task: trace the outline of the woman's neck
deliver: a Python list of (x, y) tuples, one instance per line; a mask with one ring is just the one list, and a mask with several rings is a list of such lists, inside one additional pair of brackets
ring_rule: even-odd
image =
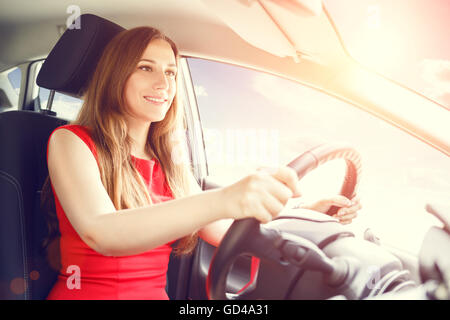
[(146, 159), (152, 159), (153, 157), (151, 150), (147, 150), (146, 147), (148, 135), (151, 123), (150, 124), (138, 125), (130, 125), (129, 123), (128, 132), (129, 136), (131, 137), (133, 142), (132, 147), (131, 154), (136, 157)]

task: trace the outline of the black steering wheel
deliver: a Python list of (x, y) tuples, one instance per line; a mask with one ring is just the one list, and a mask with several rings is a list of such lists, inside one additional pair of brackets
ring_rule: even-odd
[[(283, 240), (280, 234), (274, 230), (261, 227), (259, 221), (253, 218), (248, 218), (234, 221), (222, 240), (220, 245), (216, 250), (211, 262), (207, 279), (207, 290), (208, 298), (216, 300), (236, 299), (255, 299), (255, 296), (251, 294), (255, 287), (253, 283), (242, 292), (235, 294), (226, 292), (226, 284), (227, 276), (236, 258), (243, 254), (249, 254), (253, 256), (274, 260), (279, 260), (281, 257), (278, 249), (279, 243)], [(299, 180), (303, 178), (306, 174), (320, 165), (331, 160), (342, 159), (346, 161), (346, 172), (341, 190), (341, 194), (349, 198), (354, 197), (361, 170), (361, 159), (359, 153), (351, 147), (343, 145), (339, 145), (321, 144), (308, 150), (287, 165), (296, 170)], [(326, 214), (331, 215), (336, 213), (338, 208), (333, 205)]]

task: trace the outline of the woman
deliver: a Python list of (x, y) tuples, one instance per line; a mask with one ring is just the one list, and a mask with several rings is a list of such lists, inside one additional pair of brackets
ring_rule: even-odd
[[(194, 247), (198, 236), (217, 247), (229, 225), (228, 219), (256, 218), (262, 222), (268, 222), (281, 211), (290, 197), (300, 196), (295, 172), (291, 168), (282, 167), (270, 173), (258, 172), (224, 188), (201, 192), (186, 162), (174, 161), (174, 155), (179, 151), (174, 139), (176, 130), (183, 129), (183, 113), (176, 97), (178, 54), (175, 44), (157, 30), (145, 26), (120, 32), (105, 49), (87, 90), (83, 106), (76, 121), (72, 124), (56, 129), (49, 138), (47, 158), (51, 184), (47, 183), (47, 195), (53, 195), (60, 229), (61, 268), (58, 280), (47, 299), (167, 299), (165, 288), (167, 266), (172, 243), (179, 239), (177, 253), (189, 253)], [(341, 221), (349, 222), (355, 215), (359, 202), (349, 207), (342, 203), (349, 200), (339, 196), (316, 203), (308, 208), (325, 211), (332, 205), (345, 206), (348, 211)]]

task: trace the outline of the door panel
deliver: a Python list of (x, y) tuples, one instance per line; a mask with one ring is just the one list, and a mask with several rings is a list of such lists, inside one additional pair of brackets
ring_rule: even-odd
[[(167, 288), (168, 295), (171, 300), (189, 299), (198, 300), (207, 300), (206, 285), (208, 270), (216, 248), (199, 238), (199, 242), (193, 254), (188, 256), (177, 257), (173, 254), (171, 255), (167, 276)], [(229, 292), (236, 293), (250, 281), (251, 256), (242, 256), (237, 258), (231, 269), (228, 277), (227, 290)], [(216, 188), (221, 186), (206, 178), (202, 179), (202, 188), (204, 191)]]

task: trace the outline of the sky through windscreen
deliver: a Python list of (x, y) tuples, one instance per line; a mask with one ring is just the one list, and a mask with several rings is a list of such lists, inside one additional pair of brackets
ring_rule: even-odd
[(450, 102), (450, 1), (446, 0), (324, 0), (324, 4), (337, 28), (346, 48), (351, 56), (366, 66), (377, 71), (385, 76), (406, 86), (449, 108)]

